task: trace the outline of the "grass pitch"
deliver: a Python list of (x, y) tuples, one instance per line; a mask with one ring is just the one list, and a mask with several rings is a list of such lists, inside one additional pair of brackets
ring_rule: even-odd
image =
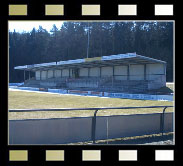
[[(9, 94), (8, 105), (9, 109), (33, 109), (56, 108), (80, 108), (103, 107), (121, 107), (150, 106), (169, 105), (173, 105), (173, 102), (167, 101), (162, 101), (140, 100), (125, 99), (115, 98), (105, 98), (99, 97), (79, 96), (73, 95), (51, 94), (45, 93), (27, 92), (23, 91), (9, 90)], [(89, 116), (93, 116), (94, 111), (68, 111), (58, 112), (48, 111), (46, 112), (22, 112), (18, 113), (13, 112), (9, 113), (9, 120), (18, 119), (36, 119), (55, 118), (68, 117)], [(128, 114), (134, 114), (153, 113), (162, 112), (163, 108), (154, 108), (150, 109), (141, 109), (119, 110), (104, 110), (98, 111), (97, 116), (117, 115)], [(165, 112), (172, 112), (174, 108), (167, 108)]]

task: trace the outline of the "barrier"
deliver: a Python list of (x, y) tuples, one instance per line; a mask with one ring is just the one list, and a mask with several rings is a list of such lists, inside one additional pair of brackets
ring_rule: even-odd
[(19, 87), (16, 89), (26, 90), (35, 91), (39, 91), (39, 88), (27, 87)]
[(69, 94), (90, 95), (88, 96), (101, 96), (115, 98), (122, 98), (131, 99), (148, 100), (158, 100), (173, 101), (173, 95), (159, 95), (141, 94), (137, 94), (119, 93), (114, 93), (104, 92), (88, 91), (74, 90), (56, 89), (50, 89), (46, 90), (42, 88), (23, 87), (22, 87), (10, 86), (10, 88), (17, 89), (25, 90), (38, 91), (46, 91), (54, 93)]
[(67, 90), (59, 89), (49, 89), (48, 87), (48, 92), (57, 93), (63, 93), (63, 94), (67, 93)]
[[(93, 122), (93, 117), (79, 117), (75, 118), (70, 118), (48, 119), (21, 120), (9, 120), (9, 145), (16, 144), (24, 144), (28, 145), (37, 144), (63, 144), (80, 142), (89, 141), (93, 140), (92, 130)], [(100, 116), (96, 118), (96, 126), (95, 139), (100, 140), (116, 138), (136, 136), (161, 133), (161, 113), (156, 113), (154, 114), (148, 114), (126, 115), (104, 116)], [(173, 113), (165, 113), (164, 122), (164, 132), (173, 132)]]
[(104, 92), (99, 92), (91, 91), (91, 95), (96, 96), (104, 96), (103, 93)]
[(156, 95), (157, 99), (155, 100), (162, 100), (173, 101), (173, 95)]
[(59, 89), (49, 89), (48, 87), (48, 92), (56, 93), (60, 93)]
[(39, 91), (48, 92), (48, 88), (39, 88)]
[(17, 86), (24, 85), (24, 81), (23, 83), (9, 83), (9, 86)]
[(9, 86), (9, 88), (14, 89), (19, 89), (19, 87), (15, 86)]
[(88, 95), (89, 93), (89, 91), (85, 91), (75, 90), (68, 90), (68, 93), (71, 94), (83, 94)]
[(35, 91), (39, 91), (39, 88), (31, 88), (28, 90)]
[(142, 94), (136, 94), (120, 93), (110, 93), (106, 92), (105, 91), (104, 96), (108, 97), (121, 98), (134, 99), (149, 100), (162, 100), (173, 101), (173, 95), (158, 95)]

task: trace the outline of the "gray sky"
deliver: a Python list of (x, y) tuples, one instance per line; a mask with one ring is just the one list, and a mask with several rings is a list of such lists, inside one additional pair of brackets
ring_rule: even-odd
[(30, 31), (35, 27), (36, 29), (40, 28), (38, 27), (41, 26), (48, 31), (50, 31), (50, 28), (51, 30), (54, 23), (56, 25), (59, 30), (60, 28), (63, 23), (63, 21), (9, 21), (9, 29), (10, 31), (14, 31), (14, 28), (16, 32), (21, 32), (26, 31), (26, 32)]

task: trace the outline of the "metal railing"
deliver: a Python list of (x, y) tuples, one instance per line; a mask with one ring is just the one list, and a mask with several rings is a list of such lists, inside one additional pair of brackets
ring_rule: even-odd
[(79, 111), (86, 110), (91, 111), (91, 110), (95, 111), (92, 119), (92, 130), (91, 137), (94, 144), (96, 139), (95, 137), (96, 131), (96, 123), (97, 113), (99, 110), (103, 110), (118, 109), (139, 109), (148, 108), (146, 109), (153, 108), (163, 108), (163, 111), (161, 115), (160, 122), (160, 132), (162, 135), (163, 137), (164, 129), (164, 120), (165, 112), (167, 108), (174, 107), (172, 106), (143, 106), (141, 107), (111, 107), (95, 108), (62, 108), (56, 109), (58, 108), (54, 109), (12, 109), (8, 111), (11, 112), (31, 112), (48, 111)]

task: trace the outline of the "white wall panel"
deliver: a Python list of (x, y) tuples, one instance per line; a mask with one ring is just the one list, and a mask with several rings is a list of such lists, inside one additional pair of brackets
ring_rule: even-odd
[(46, 78), (47, 76), (47, 71), (42, 71), (41, 74), (41, 80), (44, 80), (48, 78)]
[(92, 76), (99, 77), (100, 75), (100, 69), (98, 68), (91, 68), (90, 71), (90, 76)]
[(69, 69), (63, 69), (62, 72), (62, 77), (69, 77)]
[(48, 78), (53, 78), (53, 70), (48, 70)]
[(55, 77), (61, 77), (61, 70), (55, 70)]
[(79, 76), (82, 76), (80, 77), (84, 76), (88, 76), (88, 68), (81, 68), (79, 71)]
[(145, 73), (150, 74), (164, 74), (164, 64), (147, 64), (146, 70), (148, 71)]
[(115, 66), (114, 69), (114, 74), (117, 75), (127, 75), (127, 66)]
[(153, 80), (157, 79), (161, 77), (161, 74), (165, 74), (165, 71), (164, 64), (147, 64), (146, 71), (147, 79), (149, 80)]
[(113, 67), (102, 67), (101, 70), (101, 76), (112, 76), (113, 74)]
[(35, 74), (36, 80), (40, 80), (40, 71), (36, 71)]
[(130, 80), (143, 80), (144, 78), (144, 65), (130, 65)]
[[(127, 66), (114, 66), (114, 73), (115, 77), (113, 77), (117, 80), (127, 80)], [(122, 75), (124, 76), (121, 76)]]

